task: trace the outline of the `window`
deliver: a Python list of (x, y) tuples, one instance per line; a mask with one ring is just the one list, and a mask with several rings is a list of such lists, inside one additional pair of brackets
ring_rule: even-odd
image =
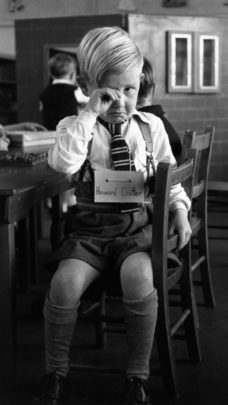
[[(219, 91), (219, 40), (218, 36), (204, 35), (198, 35), (198, 63), (199, 71), (198, 76), (198, 80), (195, 81), (195, 92), (215, 92)], [(197, 74), (195, 78), (197, 79)]]
[(168, 62), (168, 92), (192, 92), (192, 33), (178, 33), (168, 32), (168, 55), (169, 53)]
[(168, 37), (168, 70), (167, 74), (168, 82), (168, 92), (182, 93), (219, 92), (219, 36), (201, 34), (197, 35), (191, 32), (187, 33), (175, 32), (168, 32), (167, 39)]

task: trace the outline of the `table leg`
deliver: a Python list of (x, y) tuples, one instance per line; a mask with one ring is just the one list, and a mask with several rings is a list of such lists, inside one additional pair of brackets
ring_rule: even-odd
[(64, 225), (65, 221), (63, 217), (62, 209), (61, 198), (58, 194), (52, 198), (52, 222), (50, 235), (52, 250), (56, 250), (59, 246), (61, 240), (62, 240), (64, 232)]
[(17, 277), (19, 284), (20, 292), (28, 292), (31, 284), (31, 275), (32, 265), (31, 267), (32, 253), (30, 248), (31, 242), (33, 239), (33, 235), (30, 231), (30, 223), (29, 216), (28, 216), (18, 221), (17, 225), (16, 240), (16, 245), (18, 249), (17, 254), (18, 258), (17, 265)]
[(0, 227), (0, 326), (0, 384), (1, 390), (5, 390), (12, 389), (15, 383), (15, 350), (16, 336), (15, 329), (16, 324), (15, 315), (15, 301), (16, 297), (15, 280), (15, 228), (14, 224), (1, 224)]

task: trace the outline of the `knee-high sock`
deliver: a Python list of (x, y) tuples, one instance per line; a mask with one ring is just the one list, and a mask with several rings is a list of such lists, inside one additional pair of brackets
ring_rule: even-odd
[(150, 368), (149, 366), (157, 318), (157, 310), (158, 304), (157, 295), (157, 291), (155, 290), (142, 300), (132, 301), (124, 300), (125, 316), (127, 331), (127, 337), (129, 353), (127, 371), (126, 369), (127, 377), (136, 376), (147, 379), (149, 376)]
[(46, 298), (43, 311), (44, 315), (45, 325), (45, 369), (47, 374), (55, 370), (59, 375), (66, 376), (68, 372), (69, 368), (69, 354), (70, 346), (72, 338), (77, 317), (78, 308), (78, 304), (73, 307), (60, 307), (52, 304), (48, 298)]

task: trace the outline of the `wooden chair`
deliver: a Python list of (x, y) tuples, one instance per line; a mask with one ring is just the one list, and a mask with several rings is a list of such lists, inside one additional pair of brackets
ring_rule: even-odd
[(193, 183), (192, 208), (190, 219), (192, 230), (192, 242), (188, 245), (189, 253), (188, 265), (193, 274), (199, 268), (200, 278), (201, 279), (193, 281), (194, 285), (202, 288), (205, 306), (215, 307), (215, 299), (211, 274), (208, 241), (208, 210), (207, 201), (208, 179), (210, 164), (212, 146), (215, 129), (214, 127), (208, 127), (204, 132), (186, 131), (183, 142), (183, 147), (182, 162), (184, 162), (186, 158), (190, 157), (194, 149), (196, 154), (195, 159), (195, 167)]
[[(193, 171), (194, 164), (192, 160), (174, 170), (169, 163), (159, 163), (156, 178), (154, 203), (153, 214), (153, 239), (151, 255), (154, 274), (154, 282), (158, 292), (158, 298), (159, 302), (158, 311), (158, 320), (155, 334), (157, 342), (162, 375), (166, 391), (171, 395), (175, 397), (179, 395), (175, 367), (175, 363), (173, 347), (173, 338), (186, 339), (190, 359), (194, 362), (199, 362), (201, 357), (197, 325), (195, 315), (191, 274), (188, 268), (183, 261), (177, 258), (173, 253), (177, 251), (178, 241), (178, 237), (176, 233), (168, 237), (169, 225), (169, 198), (171, 186), (181, 182), (191, 198)], [(107, 332), (113, 331), (123, 332), (123, 318), (117, 318), (112, 316), (107, 313), (106, 302), (106, 298), (115, 297), (121, 297), (121, 291), (119, 287), (111, 283), (102, 286), (100, 300), (90, 318), (95, 322), (97, 327), (96, 331), (100, 333), (99, 343), (104, 343), (104, 337)], [(168, 292), (180, 282), (181, 313), (179, 317), (172, 323)], [(96, 371), (115, 372), (115, 369), (107, 366), (103, 367), (81, 365), (71, 363), (71, 369)], [(184, 328), (184, 334), (177, 334), (180, 328)], [(116, 330), (115, 324), (119, 325)], [(88, 311), (86, 316), (88, 320)]]

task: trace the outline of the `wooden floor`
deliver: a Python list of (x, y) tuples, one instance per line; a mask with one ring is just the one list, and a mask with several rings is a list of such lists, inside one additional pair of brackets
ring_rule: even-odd
[[(175, 343), (175, 350), (177, 361), (177, 370), (181, 394), (179, 400), (171, 400), (166, 397), (160, 376), (152, 376), (151, 380), (152, 398), (152, 404), (169, 405), (173, 404), (180, 405), (224, 405), (228, 403), (228, 214), (210, 215), (210, 221), (227, 225), (227, 230), (221, 231), (209, 230), (210, 237), (227, 236), (226, 240), (210, 239), (210, 250), (212, 273), (217, 306), (213, 309), (208, 308), (198, 305), (200, 324), (199, 330), (203, 360), (201, 364), (190, 364), (187, 360), (187, 354), (185, 343)], [(43, 335), (43, 326), (39, 302), (42, 301), (49, 276), (43, 264), (49, 252), (50, 248), (47, 234), (40, 244), (40, 252), (41, 268), (43, 272), (41, 288), (34, 290), (30, 293), (24, 294), (18, 293), (17, 304), (18, 335), (17, 340), (17, 369), (15, 390), (10, 394), (0, 395), (0, 405), (30, 404), (37, 391), (40, 379), (43, 373), (44, 354)], [(97, 374), (82, 372), (71, 372), (72, 388), (70, 404), (78, 405), (121, 404), (122, 392), (124, 385), (124, 375), (114, 374)], [(123, 368), (126, 358), (126, 344), (124, 335), (113, 335), (109, 337), (107, 349), (103, 351), (94, 348), (94, 341), (93, 330), (89, 324), (78, 323), (71, 354), (71, 358), (86, 362), (90, 358), (93, 362), (107, 363)], [(154, 367), (159, 367), (157, 356), (156, 343), (153, 350)], [(197, 293), (197, 298), (200, 303), (200, 294)]]

